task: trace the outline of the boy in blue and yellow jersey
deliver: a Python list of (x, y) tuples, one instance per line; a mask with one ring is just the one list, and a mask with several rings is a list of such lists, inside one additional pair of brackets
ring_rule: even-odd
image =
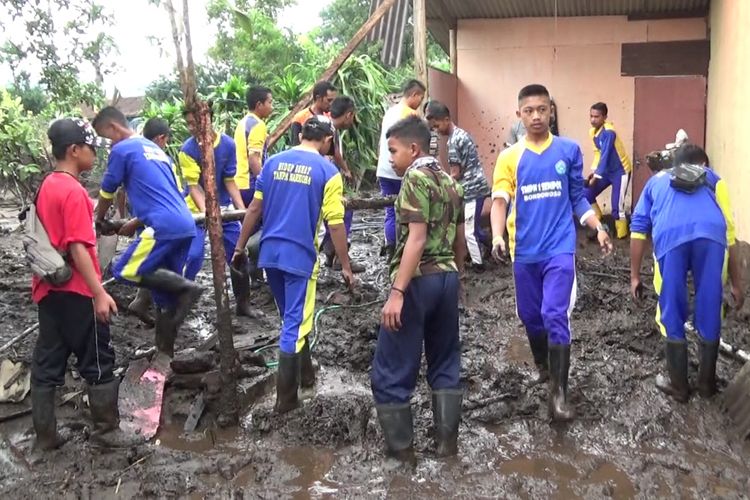
[(179, 327), (201, 294), (201, 288), (182, 276), (188, 250), (195, 233), (195, 223), (176, 184), (169, 158), (156, 144), (132, 132), (124, 115), (114, 107), (106, 107), (99, 112), (92, 123), (99, 135), (109, 138), (113, 144), (107, 168), (103, 178), (97, 212), (97, 220), (102, 224), (118, 187), (124, 186), (134, 215), (146, 227), (113, 266), (113, 274), (119, 280), (150, 289), (157, 308), (156, 347), (171, 358), (174, 352), (174, 343)]
[[(148, 120), (144, 125), (142, 131), (143, 137), (151, 141), (158, 146), (165, 152), (172, 134), (169, 124), (165, 119), (154, 117)], [(150, 291), (146, 288), (139, 288), (134, 299), (128, 306), (128, 310), (139, 318), (149, 326), (153, 326), (153, 320), (149, 315), (149, 309), (152, 304), (152, 299)], [(119, 235), (131, 237), (142, 227), (142, 223), (137, 219), (132, 219), (119, 231)], [(187, 195), (187, 188), (185, 187), (180, 174), (174, 161), (169, 157), (170, 162), (177, 186), (183, 197)]]
[(257, 222), (262, 215), (264, 226), (260, 244), (259, 265), (264, 271), (282, 317), (275, 411), (282, 414), (298, 406), (298, 388), (312, 388), (315, 382), (308, 335), (312, 329), (318, 271), (318, 232), (323, 221), (327, 222), (345, 280), (351, 285), (354, 279), (349, 262), (344, 224), (343, 181), (335, 166), (321, 155), (330, 145), (333, 134), (330, 124), (311, 118), (303, 126), (300, 145), (269, 158), (256, 182), (256, 190), (242, 225), (242, 231), (234, 252), (233, 265), (236, 269), (246, 266), (247, 255), (245, 247)]
[[(505, 252), (504, 232), (507, 225), (516, 290), (517, 312), (525, 327), (533, 356), (539, 371), (538, 383), (549, 379), (549, 414), (555, 420), (571, 420), (575, 413), (567, 400), (568, 378), (570, 362), (570, 315), (575, 305), (576, 293), (575, 253), (576, 231), (572, 215), (581, 223), (597, 231), (599, 243), (606, 254), (612, 251), (610, 238), (584, 196), (582, 173), (582, 155), (579, 146), (569, 139), (553, 136), (549, 131), (550, 95), (543, 85), (529, 85), (520, 90), (518, 117), (523, 120), (527, 133), (524, 139), (501, 153), (494, 169), (491, 218), (493, 235), (493, 256), (500, 260)], [(512, 201), (514, 206), (508, 216), (508, 206)]]
[[(403, 86), (403, 96), (400, 101), (385, 112), (381, 125), (381, 130), (379, 144), (379, 153), (376, 173), (380, 187), (382, 196), (398, 195), (402, 181), (391, 165), (390, 153), (388, 149), (387, 131), (397, 122), (407, 117), (418, 114), (418, 110), (426, 94), (426, 86), (418, 80), (410, 79)], [(385, 207), (385, 214), (384, 230), (385, 244), (381, 252), (390, 261), (396, 246), (396, 219), (394, 207)]]
[(237, 125), (234, 135), (234, 139), (236, 146), (236, 159), (237, 171), (235, 175), (235, 181), (240, 191), (244, 205), (247, 206), (252, 202), (255, 180), (260, 174), (263, 165), (267, 159), (268, 149), (268, 133), (265, 121), (273, 112), (273, 97), (270, 89), (262, 86), (254, 86), (247, 89), (246, 100), (249, 112)]
[[(658, 376), (656, 382), (658, 388), (680, 402), (687, 402), (689, 395), (687, 368), (688, 351), (684, 327), (689, 315), (687, 278), (690, 271), (695, 287), (694, 324), (701, 340), (698, 392), (707, 399), (716, 393), (716, 362), (719, 349), (723, 299), (723, 286), (728, 272), (731, 282), (731, 293), (738, 309), (742, 307), (744, 298), (734, 221), (726, 184), (716, 173), (706, 167), (708, 159), (704, 151), (696, 145), (685, 145), (675, 152), (673, 169), (659, 172), (646, 183), (632, 217), (631, 256), (631, 290), (636, 301), (641, 297), (640, 270), (648, 234), (652, 236), (655, 261), (654, 283), (658, 298), (656, 321), (664, 337), (668, 377)], [(684, 165), (704, 175), (702, 182), (690, 187), (678, 187), (679, 171)]]
[(590, 122), (592, 126), (590, 133), (594, 147), (594, 158), (592, 166), (592, 171), (587, 178), (586, 197), (601, 220), (602, 214), (601, 210), (596, 202), (596, 198), (608, 187), (612, 186), (611, 203), (611, 209), (615, 224), (617, 238), (622, 239), (628, 237), (628, 227), (626, 213), (625, 202), (632, 169), (632, 165), (620, 136), (616, 132), (612, 123), (607, 121), (608, 109), (606, 103), (598, 102), (593, 105), (590, 110)]
[[(233, 208), (240, 210), (245, 208), (241, 194), (235, 181), (237, 170), (235, 142), (229, 136), (212, 132), (214, 139), (213, 149), (218, 203), (222, 210)], [(193, 214), (204, 214), (206, 209), (204, 186), (202, 153), (198, 142), (195, 137), (197, 133), (197, 123), (192, 112), (187, 109), (184, 115), (190, 132), (194, 135), (185, 141), (179, 154), (179, 164), (190, 194), (186, 199), (188, 206)], [(230, 275), (236, 302), (236, 315), (249, 317), (253, 315), (249, 302), (250, 290), (249, 275), (239, 270), (232, 269), (230, 264)], [(198, 224), (196, 228), (196, 235), (190, 247), (185, 268), (185, 276), (191, 280), (195, 279), (203, 264), (205, 253), (205, 224)], [(231, 263), (232, 254), (238, 240), (241, 226), (239, 221), (223, 222), (222, 230), (227, 265)]]
[(390, 264), (391, 292), (382, 312), (380, 329), (371, 372), (371, 384), (378, 417), (389, 453), (407, 461), (412, 458), (413, 426), (410, 402), (420, 369), (423, 344), (426, 355), (428, 382), (432, 390), (432, 403), (437, 455), (444, 456), (456, 454), (463, 391), (460, 382), (461, 351), (459, 333), (459, 272), (463, 272), (466, 247), (464, 232), (463, 188), (442, 169), (437, 159), (427, 155), (431, 137), (427, 123), (417, 117), (409, 117), (394, 124), (387, 132), (388, 147), (391, 154), (393, 170), (404, 179), (395, 204), (398, 226), (398, 244)]

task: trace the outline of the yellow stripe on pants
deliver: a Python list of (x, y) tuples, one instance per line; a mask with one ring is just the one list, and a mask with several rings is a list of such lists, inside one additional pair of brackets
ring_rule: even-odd
[(121, 273), (121, 278), (137, 283), (142, 279), (138, 273), (140, 267), (150, 254), (155, 246), (156, 242), (154, 238), (154, 232), (152, 228), (146, 228), (139, 236), (139, 242)]
[(658, 299), (660, 295), (662, 287), (663, 280), (661, 275), (659, 265), (655, 255), (654, 256), (654, 278), (653, 282), (655, 291), (657, 295), (656, 317), (655, 318), (656, 322), (663, 337), (667, 338), (667, 333), (665, 327), (661, 321), (661, 314), (659, 301)]
[(303, 318), (299, 330), (295, 349), (298, 354), (301, 351), (304, 345), (307, 336), (313, 329), (317, 279), (308, 279), (303, 310)]

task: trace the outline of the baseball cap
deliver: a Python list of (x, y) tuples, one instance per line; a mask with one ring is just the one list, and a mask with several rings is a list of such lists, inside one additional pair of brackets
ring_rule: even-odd
[(47, 134), (53, 146), (58, 146), (62, 147), (77, 144), (86, 144), (95, 148), (104, 148), (108, 147), (112, 144), (108, 139), (98, 136), (92, 126), (86, 121), (80, 118), (63, 118), (57, 120), (51, 124)]

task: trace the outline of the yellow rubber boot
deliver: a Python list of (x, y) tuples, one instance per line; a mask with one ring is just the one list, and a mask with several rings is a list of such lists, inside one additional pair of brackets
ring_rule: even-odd
[(594, 210), (596, 217), (600, 220), (598, 221), (602, 221), (603, 215), (602, 211), (598, 204), (599, 203), (593, 203), (591, 206), (592, 210)]
[(624, 239), (628, 237), (629, 233), (629, 228), (628, 223), (626, 219), (620, 219), (615, 221), (616, 235), (618, 239)]

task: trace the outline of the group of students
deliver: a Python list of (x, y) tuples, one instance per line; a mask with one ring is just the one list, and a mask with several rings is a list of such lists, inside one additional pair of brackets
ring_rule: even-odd
[[(57, 431), (54, 407), (56, 387), (62, 385), (68, 357), (75, 352), (78, 370), (88, 383), (94, 427), (92, 438), (103, 445), (120, 446), (134, 439), (119, 431), (118, 394), (119, 382), (113, 375), (114, 357), (108, 324), (117, 307), (100, 282), (102, 274), (96, 254), (96, 229), (102, 234), (116, 234), (135, 238), (112, 266), (112, 275), (119, 281), (139, 287), (139, 292), (129, 308), (143, 317), (153, 301), (155, 313), (155, 344), (160, 355), (172, 357), (178, 329), (202, 294), (202, 289), (194, 281), (204, 261), (205, 226), (195, 222), (194, 216), (205, 212), (205, 182), (195, 114), (187, 108), (183, 113), (192, 136), (181, 146), (176, 163), (164, 152), (172, 134), (167, 122), (157, 118), (147, 121), (140, 136), (131, 129), (125, 116), (114, 107), (106, 107), (97, 114), (91, 125), (80, 119), (60, 119), (47, 131), (56, 161), (55, 170), (42, 180), (36, 201), (39, 218), (49, 235), (51, 244), (71, 262), (72, 279), (57, 285), (34, 276), (31, 295), (39, 307), (40, 333), (34, 352), (32, 372), (32, 411), (38, 446), (44, 449), (58, 447), (64, 440)], [(280, 373), (290, 373), (283, 353), (302, 354), (303, 382), (308, 383), (314, 375), (305, 336), (311, 330), (317, 272), (317, 232), (321, 220), (327, 221), (327, 238), (336, 251), (336, 262), (348, 283), (354, 280), (348, 254), (343, 205), (343, 182), (337, 168), (325, 157), (338, 158), (346, 171), (334, 123), (342, 130), (353, 124), (355, 109), (351, 98), (341, 96), (326, 103), (335, 112), (303, 121), (289, 162), (270, 162), (269, 177), (288, 180), (285, 200), (274, 205), (248, 227), (236, 222), (223, 223), (224, 244), (238, 315), (253, 316), (249, 301), (251, 286), (246, 247), (249, 237), (263, 228), (257, 269), (263, 269), (282, 315), (285, 332), (292, 332), (298, 340), (290, 342), (282, 331)], [(247, 94), (248, 113), (237, 125), (235, 139), (212, 130), (218, 201), (222, 209), (251, 207), (263, 200), (264, 186), (272, 201), (282, 196), (262, 174), (268, 155), (266, 119), (273, 110), (273, 95), (268, 87), (251, 87)], [(106, 144), (111, 147), (107, 168), (103, 177), (96, 212), (79, 180), (80, 174), (92, 168), (96, 159), (95, 149)], [(109, 210), (122, 187), (133, 218), (120, 227), (108, 220)], [(294, 189), (298, 188), (313, 194), (306, 204)], [(280, 375), (279, 388), (283, 396), (284, 377)]]
[[(404, 458), (413, 454), (413, 424), (410, 401), (417, 382), (423, 347), (431, 390), (437, 455), (456, 454), (463, 393), (460, 381), (459, 288), (467, 254), (478, 270), (484, 266), (480, 244), (487, 241), (496, 260), (512, 259), (518, 314), (524, 325), (538, 373), (535, 383), (549, 383), (548, 410), (553, 421), (568, 421), (576, 414), (568, 400), (571, 337), (570, 316), (576, 301), (576, 221), (594, 231), (605, 255), (613, 251), (609, 234), (590, 202), (591, 190), (616, 180), (608, 165), (617, 163), (601, 149), (587, 192), (583, 175), (583, 158), (578, 144), (550, 132), (551, 99), (545, 86), (529, 84), (518, 93), (518, 116), (524, 125), (525, 137), (499, 155), (490, 187), (484, 176), (475, 144), (468, 133), (456, 126), (446, 105), (433, 101), (426, 106), (426, 120), (416, 115), (427, 90), (421, 82), (410, 80), (399, 103), (385, 113), (377, 174), (383, 194), (398, 194), (394, 207), (386, 213), (385, 232), (390, 281), (371, 371), (371, 385), (378, 418), (389, 453)], [(75, 119), (57, 120), (48, 133), (58, 165), (40, 186), (37, 210), (54, 246), (69, 255), (74, 278), (58, 287), (34, 277), (33, 298), (39, 305), (40, 328), (32, 372), (33, 419), (40, 446), (51, 449), (61, 443), (54, 420), (54, 388), (62, 384), (68, 355), (75, 352), (79, 371), (88, 383), (96, 440), (114, 446), (128, 441), (117, 424), (117, 384), (107, 322), (117, 306), (102, 286), (95, 248), (94, 218), (106, 232), (106, 216), (118, 187), (124, 186), (135, 220), (120, 231), (124, 234), (139, 233), (112, 268), (116, 279), (151, 290), (157, 313), (156, 344), (160, 352), (172, 356), (177, 330), (202, 291), (192, 280), (203, 256), (203, 228), (197, 227), (192, 216), (205, 210), (201, 161), (196, 139), (189, 139), (180, 150), (178, 170), (163, 150), (170, 131), (163, 122), (146, 123), (143, 137), (134, 135), (121, 112), (105, 107), (90, 125)], [(296, 146), (267, 158), (265, 119), (273, 109), (271, 90), (255, 86), (248, 93), (249, 114), (238, 124), (235, 139), (214, 133), (217, 187), (220, 205), (247, 209), (242, 224), (225, 223), (225, 248), (231, 274), (248, 268), (247, 243), (262, 225), (257, 267), (262, 269), (282, 317), (275, 409), (282, 414), (299, 406), (299, 391), (314, 388), (315, 380), (308, 333), (312, 332), (323, 222), (332, 266), (337, 262), (348, 285), (354, 285), (354, 272), (347, 252), (351, 213), (346, 211), (343, 196), (344, 177), (351, 178), (337, 131), (356, 124), (353, 100), (337, 95), (328, 82), (315, 85), (313, 105), (295, 118)], [(724, 183), (710, 170), (700, 148), (689, 147), (677, 155), (678, 161), (704, 168), (706, 182), (689, 193), (673, 189), (668, 173), (657, 174), (647, 185), (632, 217), (632, 291), (639, 298), (644, 236), (652, 233), (657, 264), (658, 322), (666, 338), (668, 377), (657, 380), (658, 387), (681, 401), (688, 399), (687, 356), (683, 325), (687, 317), (687, 273), (692, 272), (698, 289), (695, 324), (703, 341), (699, 390), (706, 397), (715, 391), (715, 366), (721, 320), (722, 274), (726, 252), (734, 299), (740, 307), (743, 299), (732, 219)], [(92, 167), (101, 138), (110, 139), (112, 146), (96, 212), (77, 178)], [(606, 132), (606, 109), (592, 108), (593, 139), (599, 149), (617, 141)], [(491, 239), (485, 237), (478, 226), (486, 196), (491, 195)], [(433, 131), (448, 138), (448, 166), (435, 158)], [(241, 314), (250, 285), (233, 277), (233, 286)], [(189, 127), (195, 132), (194, 119), (187, 113)]]
[[(426, 114), (431, 128), (449, 137), (449, 163), (445, 170), (430, 152), (431, 135), (427, 123), (414, 116), (401, 119), (385, 131), (391, 166), (401, 183), (395, 209), (397, 244), (390, 263), (392, 287), (383, 310), (370, 381), (388, 453), (403, 459), (413, 458), (413, 422), (410, 402), (418, 376), (423, 345), (427, 364), (426, 378), (431, 389), (436, 454), (442, 456), (456, 453), (463, 390), (460, 385), (460, 348), (458, 318), (459, 279), (466, 258), (467, 220), (471, 214), (471, 176), (465, 176), (469, 163), (455, 152), (464, 136), (450, 120), (448, 110), (441, 103), (429, 103)], [(593, 230), (604, 255), (611, 254), (613, 247), (607, 227), (603, 225), (594, 200), (608, 184), (613, 186), (613, 209), (618, 238), (628, 236), (623, 211), (617, 212), (623, 191), (617, 188), (629, 180), (630, 165), (620, 140), (607, 120), (607, 107), (602, 102), (592, 106), (590, 115), (595, 158), (591, 174), (584, 181), (582, 152), (575, 142), (555, 135), (550, 131), (551, 98), (543, 85), (528, 85), (519, 92), (517, 114), (525, 129), (524, 137), (499, 155), (493, 174), (491, 216), (493, 257), (502, 262), (508, 253), (512, 260), (517, 312), (524, 326), (538, 374), (531, 384), (548, 383), (548, 414), (553, 421), (566, 422), (576, 417), (568, 396), (571, 344), (570, 317), (576, 301), (576, 222)], [(655, 257), (655, 289), (658, 295), (656, 322), (665, 338), (667, 376), (658, 375), (655, 387), (680, 402), (688, 401), (690, 392), (685, 324), (689, 317), (688, 279), (691, 274), (696, 288), (694, 323), (700, 338), (700, 365), (696, 387), (702, 398), (716, 394), (716, 365), (724, 307), (723, 288), (728, 277), (735, 308), (743, 307), (744, 293), (732, 214), (725, 182), (709, 168), (706, 153), (695, 145), (684, 146), (674, 154), (674, 168), (659, 173), (648, 181), (632, 215), (631, 262), (631, 290), (634, 301), (642, 298), (640, 275), (646, 237), (652, 237)]]

